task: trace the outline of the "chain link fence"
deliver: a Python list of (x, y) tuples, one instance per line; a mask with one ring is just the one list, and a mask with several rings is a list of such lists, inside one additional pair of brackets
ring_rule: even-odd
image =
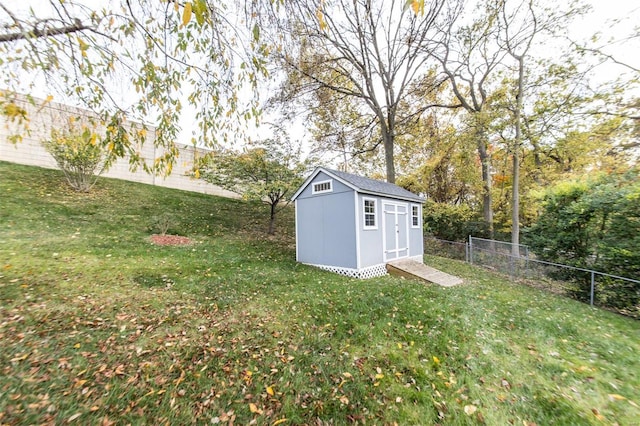
[(459, 260), (468, 261), (469, 252), (468, 251), (469, 245), (466, 243), (451, 241), (433, 238), (425, 238), (424, 243), (424, 254), (445, 257)]
[(429, 238), (425, 239), (425, 253), (466, 261), (515, 278), (528, 285), (585, 302), (591, 305), (615, 310), (629, 316), (640, 318), (640, 280), (623, 277), (587, 269), (569, 266), (541, 260), (536, 258), (526, 245), (515, 245), (511, 243), (474, 237), (470, 237), (467, 243), (456, 242)]

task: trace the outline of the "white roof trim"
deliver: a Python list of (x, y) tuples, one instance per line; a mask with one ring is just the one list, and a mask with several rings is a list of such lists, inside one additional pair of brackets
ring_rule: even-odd
[(319, 165), (310, 176), (305, 181), (291, 198), (294, 202), (297, 198), (311, 182), (321, 172), (338, 181), (357, 192), (357, 193), (402, 200), (421, 204), (425, 201), (420, 202), (414, 198), (410, 198), (386, 193), (364, 190), (348, 182), (334, 174), (330, 171)]
[(357, 192), (361, 192), (359, 189), (350, 183), (335, 175), (329, 171), (319, 166), (314, 171), (305, 181), (291, 198), (292, 201), (295, 201), (297, 198), (315, 178), (321, 171), (326, 174), (333, 179), (334, 179), (347, 186)]

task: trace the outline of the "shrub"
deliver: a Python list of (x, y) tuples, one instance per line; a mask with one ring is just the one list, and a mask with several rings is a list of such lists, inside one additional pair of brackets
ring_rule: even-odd
[(58, 166), (63, 172), (70, 186), (75, 190), (81, 192), (88, 192), (95, 184), (99, 175), (108, 169), (111, 161), (111, 157), (101, 143), (101, 139), (95, 130), (85, 124), (76, 126), (71, 119), (68, 126), (62, 129), (52, 129), (49, 138), (42, 142), (43, 146), (55, 160)]
[(478, 215), (468, 205), (464, 204), (457, 205), (444, 203), (439, 203), (429, 200), (423, 206), (425, 234), (433, 236), (441, 239), (455, 241), (465, 241), (469, 235), (484, 237), (487, 233), (487, 226)]
[[(625, 173), (617, 173), (596, 175), (584, 180), (562, 182), (549, 189), (545, 195), (543, 207), (537, 222), (524, 232), (525, 240), (540, 259), (635, 279), (640, 275), (640, 185), (639, 170), (635, 168)], [(640, 285), (611, 280), (602, 280), (603, 291), (599, 292), (605, 296), (607, 305), (618, 308), (636, 306), (640, 303)], [(576, 280), (581, 280), (582, 286), (580, 290), (587, 297), (591, 282), (588, 276), (574, 273)]]
[(173, 226), (173, 218), (169, 214), (165, 213), (160, 215), (152, 217), (152, 229), (161, 235), (166, 235), (169, 228)]

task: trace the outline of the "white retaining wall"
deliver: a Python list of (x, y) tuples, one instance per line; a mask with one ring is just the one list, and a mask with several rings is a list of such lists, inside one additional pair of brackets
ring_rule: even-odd
[[(9, 122), (4, 114), (0, 114), (0, 161), (58, 169), (56, 162), (40, 143), (42, 139), (49, 137), (52, 127), (62, 127), (66, 125), (67, 117), (71, 115), (87, 117), (91, 116), (90, 112), (77, 108), (37, 99), (34, 106), (23, 98), (16, 102), (27, 111), (28, 121), (28, 133), (24, 131), (17, 123)], [(195, 158), (206, 154), (206, 150), (187, 145), (180, 145), (180, 153), (173, 166), (172, 173), (168, 176), (157, 176), (147, 173), (139, 166), (135, 172), (130, 170), (128, 157), (118, 159), (103, 176), (154, 185), (226, 197), (237, 198), (237, 194), (228, 191), (199, 179), (192, 178), (188, 175), (191, 170)], [(154, 146), (155, 131), (151, 127), (147, 133), (147, 141), (140, 149), (141, 155), (148, 164), (153, 164), (154, 159), (158, 157), (163, 153), (162, 149)], [(8, 138), (17, 133), (22, 134), (22, 140), (14, 144)], [(130, 127), (135, 127), (137, 123), (129, 123)]]

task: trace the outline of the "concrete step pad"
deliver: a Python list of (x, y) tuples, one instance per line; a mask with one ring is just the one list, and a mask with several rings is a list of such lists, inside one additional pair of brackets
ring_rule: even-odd
[(411, 279), (416, 279), (439, 285), (446, 287), (454, 286), (462, 283), (464, 281), (461, 278), (445, 273), (415, 260), (403, 259), (387, 263), (387, 271), (392, 275), (396, 275)]

